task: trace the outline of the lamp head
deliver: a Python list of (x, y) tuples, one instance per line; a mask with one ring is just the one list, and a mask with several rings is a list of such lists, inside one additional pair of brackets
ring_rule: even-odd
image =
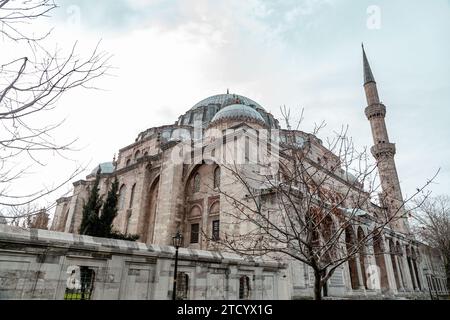
[(173, 245), (173, 246), (177, 248), (181, 246), (182, 244), (182, 242), (183, 238), (181, 234), (178, 230), (175, 236), (172, 237)]

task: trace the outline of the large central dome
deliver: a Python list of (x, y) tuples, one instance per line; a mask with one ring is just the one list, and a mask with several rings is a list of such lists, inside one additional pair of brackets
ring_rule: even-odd
[(254, 107), (256, 109), (260, 109), (265, 110), (259, 104), (252, 100), (244, 96), (240, 95), (227, 93), (228, 94), (222, 94), (211, 96), (207, 98), (202, 100), (196, 104), (194, 106), (191, 110), (194, 110), (201, 107), (212, 105), (217, 105), (224, 106), (224, 104), (233, 104), (237, 98), (240, 104)]
[(218, 112), (228, 106), (237, 104), (249, 107), (259, 114), (264, 121), (266, 126), (270, 128), (279, 128), (278, 121), (259, 104), (253, 100), (244, 96), (227, 92), (226, 94), (220, 94), (208, 97), (197, 103), (183, 115), (179, 117), (177, 124), (182, 125), (193, 126), (197, 123), (201, 123), (203, 128), (207, 128), (214, 117)]

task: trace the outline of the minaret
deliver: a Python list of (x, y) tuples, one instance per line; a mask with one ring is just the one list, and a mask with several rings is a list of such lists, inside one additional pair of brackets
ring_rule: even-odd
[(409, 227), (406, 215), (406, 210), (402, 205), (403, 199), (397, 172), (394, 158), (396, 151), (395, 144), (390, 142), (385, 122), (386, 111), (386, 107), (380, 102), (376, 83), (373, 75), (363, 45), (364, 83), (365, 93), (368, 105), (365, 110), (365, 114), (370, 122), (374, 144), (370, 151), (376, 160), (382, 189), (381, 197), (382, 205), (387, 208), (390, 217), (395, 216), (390, 224), (391, 228), (402, 233), (409, 233)]

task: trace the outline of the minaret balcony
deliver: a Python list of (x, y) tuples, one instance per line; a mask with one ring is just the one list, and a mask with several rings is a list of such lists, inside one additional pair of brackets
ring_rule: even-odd
[(396, 152), (396, 149), (395, 144), (391, 143), (380, 143), (375, 145), (371, 148), (371, 152), (374, 157), (378, 160), (380, 157), (385, 156), (394, 156)]
[(386, 108), (383, 104), (379, 103), (377, 103), (375, 104), (370, 105), (365, 109), (365, 113), (368, 119), (369, 120), (375, 117), (382, 117), (384, 118), (386, 114)]

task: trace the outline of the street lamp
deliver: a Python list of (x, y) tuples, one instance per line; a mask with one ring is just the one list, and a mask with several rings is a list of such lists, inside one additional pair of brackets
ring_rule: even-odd
[(180, 232), (178, 230), (176, 234), (176, 235), (172, 237), (173, 245), (176, 249), (175, 258), (175, 263), (174, 274), (173, 285), (172, 300), (176, 300), (177, 281), (177, 277), (178, 257), (178, 250), (182, 243), (183, 238)]

